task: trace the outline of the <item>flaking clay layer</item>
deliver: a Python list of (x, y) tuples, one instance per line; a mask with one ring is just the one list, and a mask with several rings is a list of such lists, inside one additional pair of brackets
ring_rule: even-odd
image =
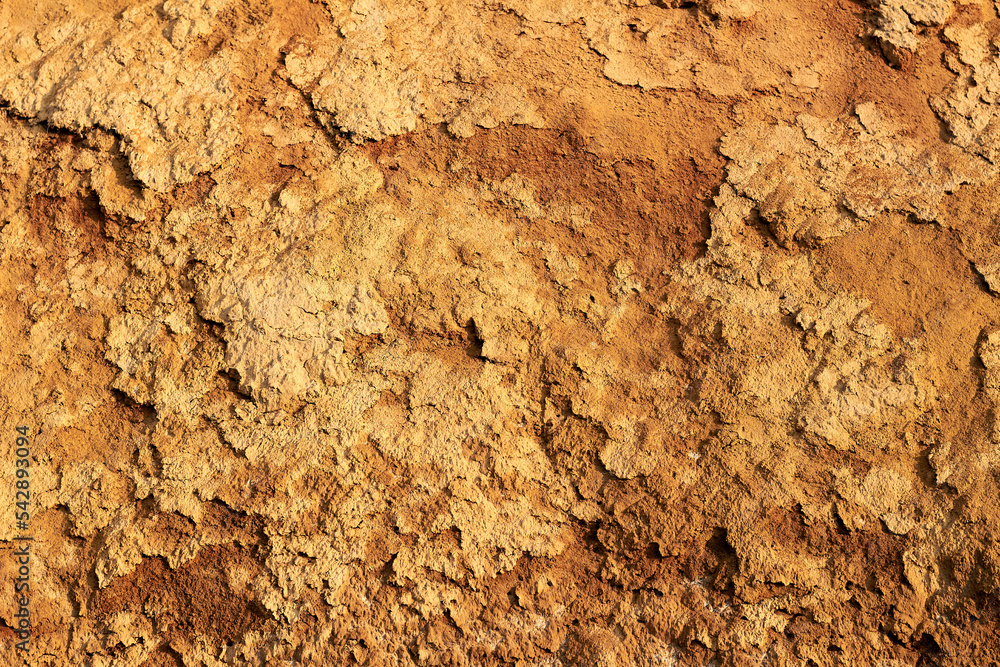
[(1000, 5), (987, 0), (478, 1), (294, 0), (12, 0), (0, 3), (0, 610), (0, 664), (63, 667), (323, 666), (714, 667), (786, 666), (975, 667), (1000, 664)]

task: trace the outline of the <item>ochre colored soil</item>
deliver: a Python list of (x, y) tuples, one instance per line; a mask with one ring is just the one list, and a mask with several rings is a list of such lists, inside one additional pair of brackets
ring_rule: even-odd
[[(295, 0), (17, 1), (0, 3), (0, 467), (0, 662), (60, 666), (370, 665), (968, 667), (1000, 664), (1000, 59), (1000, 2), (936, 0), (473, 1)], [(18, 637), (15, 550), (31, 540), (30, 638)], [(30, 521), (15, 522), (17, 470), (17, 426), (29, 431)]]

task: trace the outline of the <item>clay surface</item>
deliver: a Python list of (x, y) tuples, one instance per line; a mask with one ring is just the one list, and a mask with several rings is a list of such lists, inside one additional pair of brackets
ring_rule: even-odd
[[(0, 660), (5, 664), (106, 667), (236, 665), (798, 666), (968, 667), (1000, 664), (1000, 5), (986, 0), (699, 0), (695, 2), (632, 0), (166, 0), (14, 0), (0, 3), (0, 504)], [(30, 649), (19, 651), (16, 549), (31, 535)], [(30, 526), (15, 523), (18, 426), (30, 439)]]

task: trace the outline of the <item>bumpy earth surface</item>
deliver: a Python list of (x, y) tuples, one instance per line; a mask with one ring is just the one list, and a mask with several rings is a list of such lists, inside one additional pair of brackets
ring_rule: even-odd
[[(0, 509), (0, 663), (109, 666), (333, 665), (710, 666), (986, 666), (1000, 662), (1000, 2), (936, 0), (599, 0), (113, 0), (4, 0), (0, 5)], [(30, 648), (20, 651), (16, 557), (30, 535)], [(15, 523), (17, 426), (30, 441), (30, 523)]]

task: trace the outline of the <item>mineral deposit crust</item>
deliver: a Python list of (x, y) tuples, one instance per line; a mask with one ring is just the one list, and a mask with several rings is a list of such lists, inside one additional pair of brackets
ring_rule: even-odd
[[(815, 0), (388, 2), (381, 0), (13, 0), (0, 5), (0, 309), (2, 344), (0, 501), (16, 506), (16, 425), (30, 431), (31, 526), (0, 520), (0, 541), (32, 535), (30, 651), (17, 649), (18, 598), (0, 594), (0, 651), (6, 664), (65, 666), (378, 665), (978, 666), (1000, 663), (1000, 477), (1000, 175), (997, 170), (1000, 19), (996, 3), (919, 0), (828, 3)], [(19, 565), (3, 557), (0, 574), (7, 592)]]

